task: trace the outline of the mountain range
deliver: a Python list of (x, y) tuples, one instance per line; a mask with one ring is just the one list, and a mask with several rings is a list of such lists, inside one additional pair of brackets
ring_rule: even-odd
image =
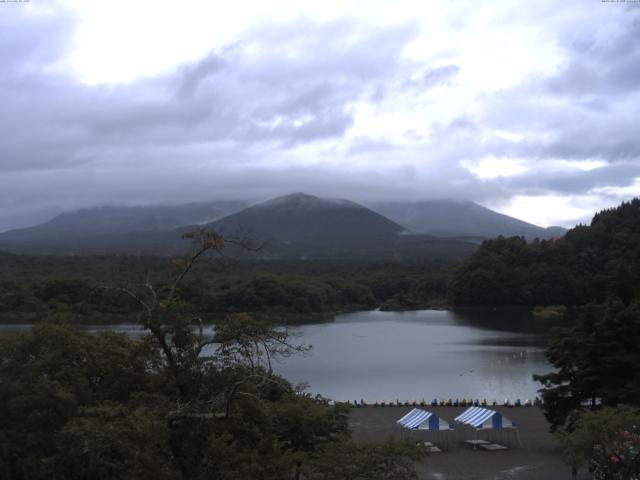
[(26, 228), (11, 230), (0, 234), (0, 248), (14, 252), (43, 254), (50, 253), (76, 254), (81, 253), (144, 253), (151, 252), (160, 254), (163, 248), (158, 249), (165, 241), (162, 234), (186, 225), (206, 224), (246, 207), (246, 202), (223, 201), (221, 202), (191, 203), (173, 206), (105, 206), (68, 212), (59, 215), (47, 222)]
[(544, 228), (494, 211), (473, 202), (435, 201), (422, 201), (418, 202), (404, 202), (380, 203), (371, 205), (372, 209), (403, 226), (411, 232), (444, 237), (469, 237), (492, 238), (499, 236), (522, 236), (528, 239), (538, 238), (545, 239), (563, 236), (567, 229), (558, 226)]
[(565, 230), (558, 227), (545, 229), (490, 210), (470, 202), (399, 202), (373, 205), (369, 208), (349, 200), (321, 198), (301, 193), (295, 193), (251, 205), (241, 202), (222, 202), (194, 203), (175, 206), (100, 207), (64, 213), (47, 222), (31, 227), (0, 233), (0, 249), (15, 253), (54, 254), (137, 254), (170, 255), (183, 253), (187, 248), (180, 234), (195, 228), (205, 228), (222, 232), (228, 236), (244, 236), (265, 244), (260, 256), (268, 258), (385, 257), (402, 258), (420, 256), (446, 258), (458, 258), (473, 252), (481, 239), (504, 235), (546, 238), (562, 235)]

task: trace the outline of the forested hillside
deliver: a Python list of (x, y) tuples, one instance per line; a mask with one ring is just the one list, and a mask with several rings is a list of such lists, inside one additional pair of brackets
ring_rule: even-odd
[(502, 238), (485, 241), (476, 253), (469, 257), (457, 270), (451, 286), (451, 295), (455, 305), (482, 305), (487, 306), (510, 305), (551, 305), (555, 304), (578, 305), (601, 301), (610, 296), (616, 296), (626, 303), (639, 293), (640, 285), (640, 199), (634, 199), (617, 207), (597, 213), (589, 226), (577, 226), (560, 239), (526, 242), (522, 237)]
[[(446, 302), (447, 290), (455, 264), (436, 262), (403, 263), (399, 262), (313, 261), (218, 261), (210, 259), (200, 263), (177, 291), (181, 309), (209, 320), (235, 312), (254, 312), (283, 321), (310, 320), (340, 312), (376, 308), (408, 309), (442, 305)], [(40, 321), (62, 313), (71, 321), (82, 323), (110, 323), (136, 320), (137, 306), (133, 300), (117, 291), (116, 287), (133, 287), (150, 281), (161, 286), (173, 277), (180, 260), (156, 257), (113, 256), (53, 257), (22, 256), (0, 253), (0, 323)]]

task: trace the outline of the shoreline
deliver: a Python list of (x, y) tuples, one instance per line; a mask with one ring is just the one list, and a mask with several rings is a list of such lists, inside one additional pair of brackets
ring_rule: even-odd
[[(451, 304), (435, 304), (404, 308), (400, 305), (396, 305), (392, 308), (386, 308), (384, 302), (375, 308), (364, 308), (355, 305), (344, 309), (314, 312), (268, 311), (206, 312), (202, 315), (206, 325), (211, 325), (225, 321), (227, 317), (236, 313), (245, 313), (257, 317), (270, 318), (275, 325), (292, 326), (333, 322), (338, 316), (364, 312), (402, 313), (428, 311), (447, 311), (460, 313), (493, 312), (500, 314), (513, 313), (520, 315), (525, 315), (531, 319), (539, 321), (562, 320), (558, 317), (546, 318), (542, 316), (537, 318), (534, 314), (535, 309), (558, 307), (556, 306), (497, 306), (493, 307), (485, 306), (459, 306)], [(82, 326), (135, 324), (140, 312), (120, 313), (110, 313), (94, 312), (94, 313), (78, 315), (73, 323)], [(42, 312), (0, 312), (0, 325), (30, 325), (47, 320)], [(565, 307), (571, 313), (578, 307)], [(95, 319), (92, 321), (84, 321), (91, 318)]]

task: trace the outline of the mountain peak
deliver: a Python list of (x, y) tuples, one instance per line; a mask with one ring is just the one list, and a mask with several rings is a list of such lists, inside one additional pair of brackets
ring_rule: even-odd
[(339, 244), (369, 237), (376, 238), (394, 239), (404, 228), (379, 214), (361, 205), (347, 200), (322, 198), (302, 193), (293, 193), (259, 203), (215, 222), (211, 226), (215, 231), (230, 232), (250, 230), (256, 238), (288, 244), (315, 244), (322, 241)]
[(364, 208), (356, 203), (348, 200), (343, 199), (323, 198), (300, 192), (296, 192), (261, 202), (254, 205), (254, 207), (285, 207), (298, 208), (327, 207), (344, 206)]
[(321, 200), (320, 198), (315, 196), (300, 192), (293, 193), (277, 197), (262, 201), (255, 204), (257, 206), (271, 206), (286, 203), (316, 202)]

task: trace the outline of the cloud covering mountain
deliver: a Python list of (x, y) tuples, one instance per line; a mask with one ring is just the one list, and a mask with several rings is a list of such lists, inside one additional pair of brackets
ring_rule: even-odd
[[(0, 5), (0, 54), (2, 85), (0, 92), (0, 230), (29, 225), (66, 210), (115, 203), (123, 205), (182, 203), (213, 198), (257, 200), (296, 190), (366, 202), (437, 199), (472, 200), (537, 224), (570, 224), (587, 218), (595, 210), (640, 193), (640, 137), (635, 126), (640, 96), (640, 5), (630, 3), (570, 2), (459, 2), (415, 9), (401, 1), (392, 10), (374, 1), (366, 13), (353, 2), (331, 6), (329, 15), (319, 16), (313, 9), (290, 12), (276, 1), (269, 16), (257, 6), (255, 16), (243, 1), (226, 12), (206, 10), (206, 3), (194, 2), (189, 23), (182, 23), (181, 5), (134, 7), (123, 17), (121, 4), (101, 7), (105, 34), (91, 24), (90, 8), (76, 1)], [(144, 62), (157, 57), (169, 62), (152, 68)], [(226, 22), (237, 26), (221, 36), (216, 33)], [(168, 35), (173, 43), (156, 43)], [(195, 23), (195, 14), (210, 22)], [(138, 63), (149, 70), (135, 71)]]

